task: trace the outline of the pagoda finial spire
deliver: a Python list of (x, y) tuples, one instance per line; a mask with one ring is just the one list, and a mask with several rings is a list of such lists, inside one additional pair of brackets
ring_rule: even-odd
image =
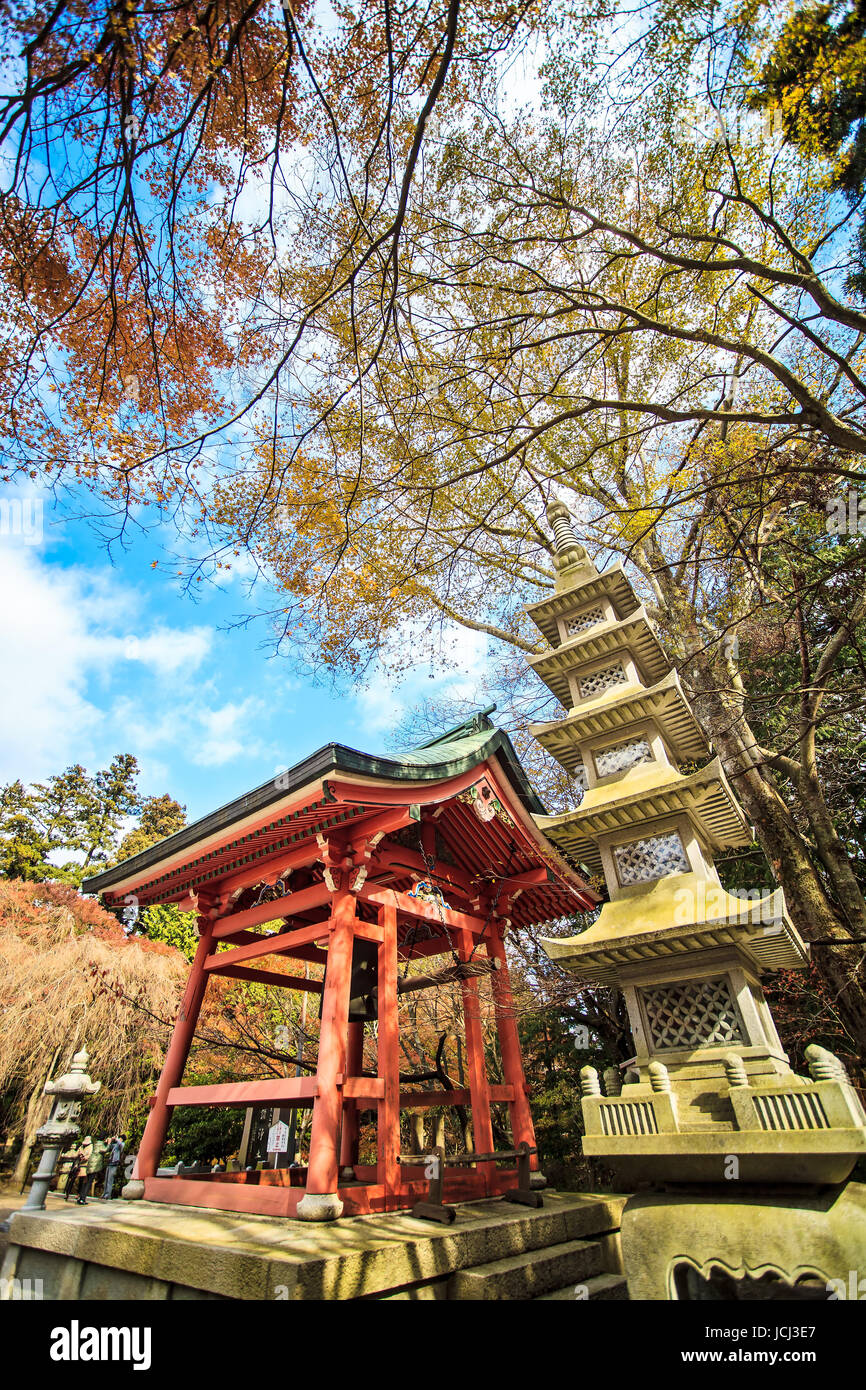
[(553, 562), (558, 578), (566, 571), (585, 566), (589, 563), (586, 550), (579, 542), (574, 530), (571, 514), (563, 502), (557, 499), (548, 503), (546, 511), (548, 522), (553, 532), (556, 551)]

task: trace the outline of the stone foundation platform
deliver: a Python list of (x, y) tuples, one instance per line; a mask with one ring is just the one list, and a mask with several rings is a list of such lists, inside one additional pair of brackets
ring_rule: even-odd
[(404, 1213), (364, 1216), (319, 1225), (146, 1202), (91, 1204), (84, 1208), (14, 1215), (0, 1280), (8, 1298), (13, 1281), (41, 1280), (45, 1300), (247, 1300), (448, 1299), (627, 1298), (617, 1236), (625, 1197), (546, 1192), (541, 1210), (519, 1208), (496, 1198), (461, 1204), (453, 1225), (439, 1226)]

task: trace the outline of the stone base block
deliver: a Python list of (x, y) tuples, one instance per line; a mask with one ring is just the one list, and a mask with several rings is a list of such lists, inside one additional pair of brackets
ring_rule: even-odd
[(316, 1194), (306, 1193), (297, 1206), (296, 1215), (298, 1219), (308, 1221), (329, 1221), (339, 1219), (343, 1212), (343, 1203), (336, 1193), (326, 1194)]
[(866, 1242), (866, 1184), (852, 1183), (815, 1193), (762, 1194), (717, 1189), (702, 1193), (640, 1193), (629, 1199), (622, 1217), (622, 1253), (631, 1300), (674, 1300), (784, 1298), (866, 1298)]

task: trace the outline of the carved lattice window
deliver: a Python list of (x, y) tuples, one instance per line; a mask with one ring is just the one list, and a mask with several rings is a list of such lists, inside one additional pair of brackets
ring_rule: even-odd
[(747, 1042), (738, 1010), (727, 981), (723, 978), (684, 982), (640, 991), (650, 1030), (651, 1041), (654, 1048), (708, 1047)]
[(603, 777), (624, 771), (636, 765), (654, 760), (649, 742), (642, 736), (597, 751), (593, 754), (598, 777)]
[(627, 683), (628, 679), (622, 663), (618, 661), (595, 671), (587, 675), (581, 676), (578, 683), (581, 697), (585, 699), (598, 694), (614, 686)]
[(566, 621), (566, 630), (568, 635), (572, 637), (577, 635), (605, 620), (606, 615), (603, 606), (599, 604), (582, 610)]
[(613, 850), (620, 883), (624, 886), (660, 878), (668, 874), (689, 872), (690, 866), (679, 834), (675, 831), (622, 845)]

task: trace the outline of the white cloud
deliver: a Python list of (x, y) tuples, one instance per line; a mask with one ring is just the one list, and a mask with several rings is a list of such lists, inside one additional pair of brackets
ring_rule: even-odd
[[(165, 713), (156, 714), (148, 695), (116, 697), (108, 709), (100, 708), (91, 696), (91, 686), (111, 687), (129, 679), (131, 662), (146, 669), (146, 678), (158, 681), (171, 677), (170, 692), (181, 693), (184, 675), (198, 667), (210, 651), (213, 637), (208, 627), (172, 628), (160, 623), (139, 631), (141, 600), (136, 590), (118, 585), (115, 572), (48, 566), (33, 547), (0, 543), (0, 653), (0, 782), (19, 777), (28, 782), (56, 772), (75, 760), (89, 766), (124, 748), (134, 751), (184, 739), (183, 721), (171, 712), (171, 695), (160, 704)], [(202, 739), (213, 738), (208, 721), (216, 717), (218, 730), (220, 710), (195, 711), (190, 701), (189, 718), (199, 721)], [(226, 723), (238, 726), (238, 711)], [(162, 765), (155, 764), (152, 770), (162, 775)]]
[(163, 674), (171, 674), (180, 670), (195, 670), (210, 652), (213, 638), (212, 630), (206, 627), (199, 627), (183, 630), (174, 630), (159, 626), (146, 636), (133, 635), (122, 639), (123, 655), (126, 660), (139, 662)]
[(100, 713), (86, 697), (87, 666), (96, 658), (96, 633), (90, 629), (94, 618), (81, 578), (71, 571), (48, 572), (33, 552), (6, 545), (0, 547), (0, 592), (5, 596), (0, 613), (0, 648), (4, 657), (0, 666), (0, 773), (4, 781), (17, 776), (27, 780), (46, 775), (76, 758), (99, 724)]
[(258, 752), (260, 747), (259, 741), (250, 734), (257, 716), (263, 709), (262, 702), (254, 697), (250, 697), (240, 703), (229, 703), (218, 709), (202, 710), (197, 712), (197, 720), (201, 730), (200, 738), (190, 756), (192, 761), (201, 766), (218, 766), (228, 762), (242, 754), (252, 755)]
[(155, 750), (176, 750), (174, 755), (198, 766), (221, 766), (244, 754), (254, 758), (263, 750), (257, 731), (265, 710), (263, 702), (252, 696), (243, 701), (214, 706), (199, 697), (187, 698), (175, 690), (158, 716), (129, 697), (120, 697), (111, 709), (112, 722), (123, 729), (126, 740), (140, 758), (143, 753), (147, 761), (142, 761), (142, 769), (149, 767), (157, 781), (166, 779), (166, 765), (162, 762), (150, 762), (149, 755)]
[(407, 651), (418, 650), (424, 654), (405, 676), (397, 680), (389, 674), (388, 655), (357, 695), (362, 730), (365, 737), (381, 738), (394, 729), (420, 700), (434, 698), (473, 699), (484, 671), (487, 649), (487, 637), (455, 624), (445, 624), (437, 653), (430, 659), (428, 642), (422, 637), (417, 625), (407, 620), (389, 646), (393, 650)]

